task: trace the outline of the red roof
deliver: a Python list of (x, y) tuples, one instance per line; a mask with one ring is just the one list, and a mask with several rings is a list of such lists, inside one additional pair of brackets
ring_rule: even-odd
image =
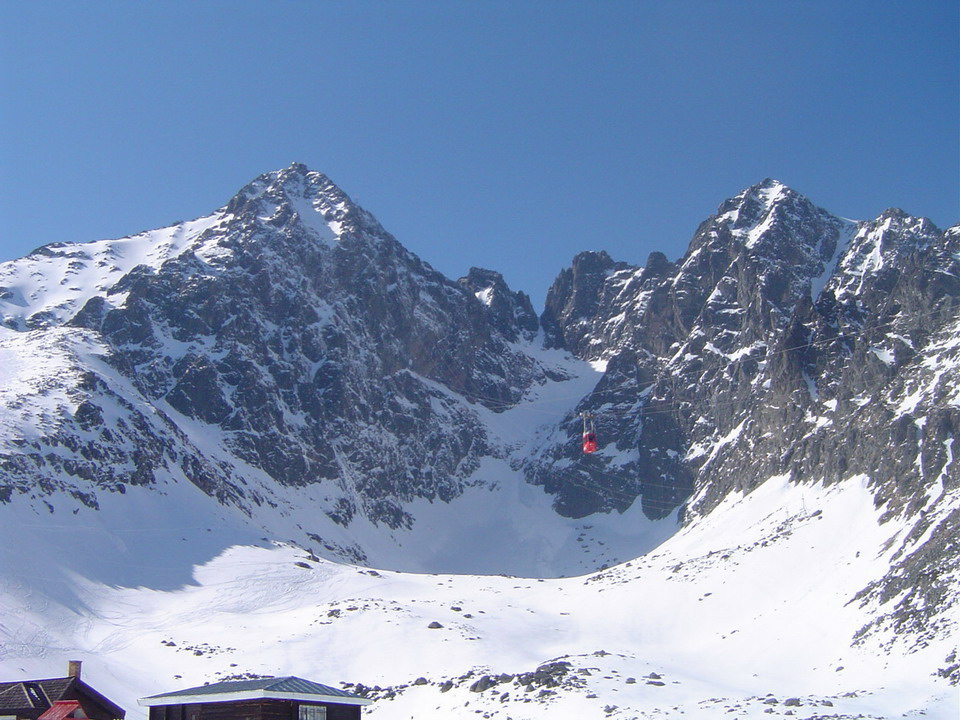
[(80, 703), (75, 700), (67, 700), (65, 701), (57, 701), (47, 710), (40, 716), (39, 720), (63, 720), (69, 716), (75, 711), (80, 708)]

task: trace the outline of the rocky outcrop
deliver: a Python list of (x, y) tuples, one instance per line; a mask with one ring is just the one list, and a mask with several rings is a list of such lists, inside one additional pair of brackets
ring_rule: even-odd
[(543, 446), (528, 466), (529, 478), (557, 491), (560, 509), (578, 513), (621, 507), (641, 497), (648, 515), (664, 515), (688, 500), (688, 514), (705, 514), (731, 491), (748, 491), (771, 476), (789, 474), (799, 480), (831, 482), (860, 472), (874, 479), (879, 503), (916, 504), (930, 478), (959, 472), (949, 464), (955, 435), (957, 404), (949, 398), (958, 370), (952, 359), (960, 294), (956, 231), (943, 233), (928, 222), (892, 209), (873, 222), (858, 224), (836, 218), (778, 182), (767, 180), (726, 202), (699, 229), (686, 255), (674, 264), (655, 254), (644, 268), (628, 268), (601, 254), (581, 254), (552, 287), (543, 319), (550, 340), (585, 359), (606, 362), (606, 376), (578, 410), (594, 413), (608, 448), (587, 460), (577, 455), (575, 438), (580, 428), (575, 416), (565, 421), (565, 442)]
[[(470, 403), (499, 411), (515, 402), (531, 384), (555, 375), (515, 346), (537, 334), (537, 321), (526, 295), (511, 292), (498, 274), (475, 269), (459, 283), (448, 280), (403, 247), (323, 175), (298, 165), (262, 176), (246, 187), (193, 236), (171, 244), (166, 253), (114, 275), (64, 319), (64, 331), (86, 332), (104, 344), (104, 360), (123, 380), (127, 391), (118, 401), (136, 409), (146, 404), (165, 419), (160, 437), (181, 427), (200, 428), (219, 458), (210, 472), (183, 470), (202, 489), (222, 487), (230, 475), (249, 513), (264, 494), (246, 485), (254, 468), (260, 481), (291, 487), (322, 485), (329, 496), (327, 515), (345, 525), (358, 513), (395, 529), (413, 523), (404, 505), (417, 497), (447, 501), (460, 494), (483, 458), (502, 456), (506, 451), (491, 440)], [(148, 481), (155, 467), (210, 465), (210, 449), (198, 450), (187, 441), (157, 446), (158, 433), (142, 426), (116, 464), (143, 468), (119, 476), (118, 483)], [(91, 387), (70, 389), (82, 409), (79, 422), (92, 424), (110, 403), (110, 373), (93, 371)], [(29, 455), (43, 467), (46, 447), (83, 430), (62, 417), (55, 434), (36, 439)], [(39, 469), (19, 449), (5, 459), (9, 472), (24, 481)], [(99, 255), (78, 249), (90, 265), (107, 263), (124, 241), (118, 241)], [(74, 475), (74, 465), (59, 463), (39, 470), (55, 475)]]
[[(638, 501), (648, 518), (703, 518), (730, 493), (748, 492), (774, 475), (824, 484), (862, 475), (889, 516), (909, 516), (940, 551), (925, 554), (903, 545), (903, 568), (869, 592), (880, 597), (904, 578), (955, 562), (949, 507), (958, 482), (960, 230), (941, 231), (925, 220), (891, 209), (875, 221), (858, 223), (837, 218), (777, 181), (766, 180), (727, 201), (699, 227), (685, 256), (674, 262), (654, 252), (643, 267), (632, 267), (601, 252), (581, 252), (551, 287), (539, 322), (525, 293), (511, 291), (498, 272), (474, 268), (457, 282), (447, 279), (407, 250), (324, 175), (297, 165), (258, 177), (210, 217), (120, 240), (50, 246), (0, 268), (1, 348), (14, 370), (0, 400), (0, 500), (65, 492), (94, 507), (99, 493), (184, 480), (255, 518), (260, 508), (296, 505), (301, 489), (331, 521), (346, 529), (359, 517), (392, 530), (412, 526), (414, 501), (451, 501), (480, 479), (475, 471), (487, 459), (507, 462), (553, 496), (555, 511), (570, 518), (625, 510)], [(544, 426), (533, 445), (507, 442), (492, 431), (491, 419), (564, 372), (543, 361), (542, 343), (605, 369), (598, 383), (567, 417), (530, 416)], [(581, 413), (593, 414), (602, 448), (590, 457), (580, 453)], [(320, 543), (353, 560), (364, 555), (340, 540)], [(324, 534), (303, 526), (310, 539)]]

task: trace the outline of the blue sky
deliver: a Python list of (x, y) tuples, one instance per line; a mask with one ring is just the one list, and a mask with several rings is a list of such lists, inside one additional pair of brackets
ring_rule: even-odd
[(869, 220), (893, 205), (947, 227), (960, 221), (960, 14), (957, 1), (809, 1), (420, 0), (165, 2), (4, 0), (0, 8), (0, 260), (18, 257), (45, 243), (118, 237), (209, 213), (258, 174), (299, 162), (326, 173), (411, 250), (454, 279), (475, 265), (500, 270), (513, 288), (531, 293), (538, 307), (555, 275), (581, 250), (605, 249), (617, 259), (642, 264), (653, 249), (679, 258), (699, 224), (726, 198), (767, 177), (778, 178), (837, 215)]

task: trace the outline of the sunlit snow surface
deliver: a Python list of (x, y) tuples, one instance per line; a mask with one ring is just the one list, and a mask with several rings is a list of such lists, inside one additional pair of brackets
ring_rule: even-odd
[[(210, 518), (167, 515), (177, 527), (143, 521), (87, 534), (25, 510), (0, 529), (4, 584), (0, 593), (0, 678), (12, 679), (63, 675), (65, 659), (85, 659), (84, 678), (128, 709), (128, 719), (146, 717), (136, 698), (245, 673), (293, 674), (329, 684), (348, 682), (384, 688), (363, 714), (374, 718), (474, 718), (479, 710), (493, 718), (722, 718), (813, 717), (956, 718), (957, 690), (928, 675), (950, 648), (931, 644), (916, 655), (878, 650), (885, 637), (851, 649), (851, 638), (864, 622), (864, 613), (852, 596), (889, 566), (887, 541), (904, 529), (894, 521), (882, 525), (861, 477), (827, 488), (791, 484), (784, 478), (773, 478), (748, 497), (731, 496), (705, 521), (686, 528), (648, 555), (593, 575), (547, 580), (512, 577), (402, 573), (329, 563), (290, 545), (261, 542), (229, 546), (211, 560), (196, 564), (207, 548), (244, 532), (224, 517), (220, 525), (200, 529)], [(182, 576), (183, 585), (172, 589), (113, 586), (88, 579), (112, 562), (109, 549), (89, 541), (93, 536), (119, 543), (137, 536), (163, 539), (144, 564), (159, 564)], [(557, 687), (523, 686), (518, 679), (550, 661), (570, 662)], [(481, 693), (469, 689), (486, 674), (496, 679)], [(37, 549), (32, 558), (8, 550), (17, 546)], [(125, 497), (134, 519), (141, 496)], [(170, 505), (190, 506), (190, 498), (170, 496)]]
[(219, 212), (212, 215), (169, 227), (123, 238), (86, 243), (62, 243), (41, 248), (25, 258), (0, 263), (0, 323), (14, 329), (45, 326), (61, 322), (75, 314), (89, 298), (100, 294), (117, 303), (122, 299), (109, 294), (110, 289), (135, 266), (144, 265), (157, 269), (164, 262), (189, 249), (202, 253), (204, 247), (200, 239), (205, 231), (216, 227), (225, 217)]
[[(824, 488), (773, 477), (748, 496), (731, 495), (714, 511), (677, 533), (676, 515), (651, 523), (638, 508), (573, 520), (551, 511), (552, 497), (527, 482), (511, 460), (525, 457), (593, 390), (604, 369), (529, 345), (520, 349), (568, 380), (535, 386), (514, 409), (496, 414), (432, 384), (476, 415), (501, 455), (485, 459), (462, 495), (448, 504), (418, 500), (404, 506), (416, 520), (411, 528), (391, 531), (360, 518), (343, 528), (323, 513), (330, 499), (324, 486), (284, 488), (232, 455), (219, 430), (162, 407), (194, 449), (227, 467), (264, 501), (254, 515), (211, 498), (170, 467), (156, 468), (156, 485), (97, 493), (97, 511), (80, 501), (69, 480), (34, 497), (16, 493), (0, 506), (0, 680), (63, 676), (67, 659), (84, 660), (84, 678), (127, 709), (130, 720), (147, 717), (138, 697), (245, 674), (296, 675), (332, 685), (347, 682), (379, 687), (363, 715), (384, 720), (414, 718), (843, 718), (958, 717), (958, 690), (932, 675), (957, 644), (943, 637), (917, 649), (881, 630), (852, 648), (857, 631), (893, 606), (862, 605), (855, 595), (887, 573), (910, 528), (896, 518), (881, 524), (867, 478), (858, 477)], [(44, 433), (77, 408), (77, 374), (93, 366), (115, 394), (104, 398), (103, 412), (111, 421), (139, 411), (163, 433), (154, 409), (105, 361), (96, 337), (77, 328), (56, 327), (96, 294), (119, 306), (125, 299), (111, 288), (140, 263), (154, 268), (186, 251), (214, 268), (231, 250), (211, 240), (225, 215), (217, 215), (120, 240), (52, 247), (0, 268), (0, 437), (14, 445)], [(310, 554), (306, 538), (312, 530), (334, 545), (360, 547), (374, 568), (337, 564)], [(955, 365), (957, 332), (939, 339), (926, 383), (947, 382)], [(874, 269), (882, 233), (854, 237), (851, 223), (841, 241), (864, 240), (855, 278)], [(330, 243), (340, 230), (296, 206), (319, 242)], [(928, 495), (934, 513), (957, 507), (941, 478)], [(709, 455), (737, 439), (738, 428), (689, 452)], [(896, 408), (911, 411), (931, 389), (917, 386)], [(756, 243), (767, 216), (743, 231)], [(632, 557), (631, 561), (584, 576), (605, 563)]]

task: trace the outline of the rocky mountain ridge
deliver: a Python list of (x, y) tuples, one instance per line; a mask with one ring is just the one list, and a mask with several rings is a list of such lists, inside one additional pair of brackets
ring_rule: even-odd
[[(116, 241), (50, 246), (0, 267), (3, 350), (15, 369), (4, 396), (0, 499), (65, 491), (92, 508), (103, 493), (186, 481), (256, 520), (268, 508), (288, 517), (301, 512), (304, 492), (310, 496), (310, 522), (288, 522), (287, 530), (335, 557), (369, 560), (364, 544), (349, 539), (359, 519), (390, 532), (409, 531), (418, 522), (411, 504), (455, 501), (470, 487), (495, 487), (499, 481), (479, 471), (486, 461), (502, 462), (550, 495), (560, 516), (585, 519), (624, 512), (638, 501), (648, 519), (705, 517), (730, 492), (747, 492), (774, 476), (825, 483), (862, 474), (889, 510), (940, 518), (930, 488), (941, 487), (944, 498), (956, 487), (958, 249), (958, 228), (943, 233), (929, 222), (892, 209), (873, 222), (855, 223), (832, 215), (776, 180), (766, 180), (725, 202), (697, 231), (687, 253), (674, 263), (654, 252), (643, 268), (615, 261), (602, 252), (583, 253), (557, 278), (538, 321), (526, 294), (511, 291), (497, 272), (475, 268), (454, 283), (405, 248), (325, 176), (297, 164), (254, 180), (225, 206), (206, 218)], [(533, 411), (549, 388), (573, 381), (580, 369), (544, 354), (540, 345), (605, 370), (575, 408), (536, 417), (521, 434), (496, 431), (498, 417), (521, 405)], [(579, 453), (580, 412), (594, 414), (603, 447), (590, 458)], [(48, 366), (31, 367), (36, 356), (47, 357)]]
[[(459, 495), (483, 457), (500, 453), (464, 402), (499, 407), (515, 402), (530, 384), (564, 376), (512, 347), (537, 329), (528, 298), (510, 293), (499, 274), (477, 270), (458, 283), (447, 280), (404, 248), (325, 177), (296, 165), (258, 178), (210, 218), (144, 236), (135, 253), (123, 242), (43, 248), (20, 263), (6, 263), (5, 325), (17, 331), (16, 344), (85, 343), (123, 378), (122, 389), (64, 349), (64, 363), (74, 368), (48, 436), (20, 443), (12, 426), (3, 460), (5, 493), (37, 493), (37, 472), (95, 506), (97, 492), (155, 484), (160, 473), (174, 475), (250, 512), (270, 500), (270, 485), (331, 484), (325, 513), (344, 526), (359, 512), (394, 529), (413, 523), (402, 503), (416, 497), (447, 500)], [(93, 289), (79, 286), (52, 307), (35, 305), (54, 293), (23, 286), (21, 268), (41, 266), (48, 258), (64, 262), (64, 281), (102, 269)], [(184, 420), (200, 423), (220, 444), (217, 453), (195, 445), (183, 431)], [(142, 262), (122, 261), (138, 253)]]
[[(960, 683), (955, 614), (960, 598), (960, 447), (960, 226), (944, 231), (894, 209), (867, 223), (837, 218), (777, 181), (766, 180), (730, 199), (699, 227), (686, 254), (674, 262), (657, 252), (638, 268), (593, 251), (579, 254), (551, 287), (542, 316), (495, 271), (474, 268), (457, 281), (447, 279), (405, 248), (325, 176), (296, 165), (260, 176), (210, 216), (126, 239), (49, 246), (0, 266), (0, 528), (7, 545), (29, 537), (29, 552), (4, 554), (4, 614), (27, 618), (7, 633), (30, 662), (75, 636), (75, 608), (134, 595), (166, 615), (164, 593), (219, 592), (249, 572), (230, 608), (244, 629), (248, 606), (299, 614), (321, 589), (334, 611), (359, 615), (408, 644), (410, 630), (393, 628), (364, 584), (341, 592), (321, 578), (357, 574), (362, 583), (384, 581), (382, 572), (327, 563), (323, 558), (391, 569), (456, 573), (463, 593), (489, 593), (481, 574), (578, 575), (639, 557), (594, 575), (542, 587), (542, 604), (518, 610), (539, 583), (495, 578), (514, 603), (469, 617), (458, 603), (446, 618), (466, 646), (498, 635), (502, 615), (536, 636), (535, 616), (560, 633), (574, 611), (584, 628), (596, 625), (588, 609), (605, 593), (611, 640), (632, 626), (629, 645), (647, 641), (649, 627), (631, 624), (636, 596), (659, 624), (728, 595), (719, 616), (746, 630), (738, 642), (704, 616), (688, 639), (691, 663), (704, 639), (752, 658), (759, 636), (779, 637), (815, 664), (834, 661), (782, 616), (803, 612), (806, 597), (783, 577), (783, 562), (802, 564), (803, 594), (820, 578), (818, 554), (829, 553), (830, 587), (810, 591), (849, 663), (884, 650), (910, 671)], [(465, 713), (473, 696), (497, 693), (518, 712), (529, 690), (513, 681), (541, 665), (505, 664), (487, 648), (474, 666), (448, 671), (445, 651), (421, 684), (383, 669), (398, 703), (436, 691)], [(261, 585), (264, 571), (229, 559), (265, 552), (276, 541), (300, 558), (293, 569), (317, 585), (295, 603)], [(601, 446), (592, 456), (580, 451), (581, 413), (593, 415)], [(596, 688), (560, 683), (556, 699), (594, 701)], [(565, 609), (555, 607), (556, 591), (582, 586), (585, 594)], [(591, 664), (597, 648), (579, 643), (561, 651)], [(638, 658), (624, 654), (615, 664), (639, 678)], [(254, 650), (237, 660), (260, 673)], [(560, 657), (545, 646), (536, 664)], [(409, 615), (425, 597), (404, 598)], [(209, 666), (189, 670), (209, 680)]]
[(600, 417), (601, 435), (611, 439), (605, 451), (584, 463), (568, 447), (579, 431), (572, 417), (564, 428), (568, 442), (545, 442), (527, 465), (529, 476), (558, 492), (558, 506), (608, 510), (641, 499), (648, 514), (666, 512), (684, 500), (686, 522), (705, 517), (731, 493), (748, 493), (773, 477), (827, 485), (857, 476), (863, 479), (887, 518), (906, 520), (912, 531), (889, 541), (899, 545), (897, 565), (858, 595), (860, 603), (900, 601), (863, 629), (864, 635), (889, 622), (912, 638), (942, 631), (947, 624), (945, 609), (955, 603), (960, 551), (957, 541), (959, 467), (956, 463), (960, 376), (960, 258), (957, 227), (943, 233), (927, 220), (889, 209), (873, 222), (854, 223), (830, 215), (778, 182), (767, 180), (722, 204), (717, 214), (701, 225), (686, 255), (674, 264), (655, 253), (644, 268), (624, 267), (601, 253), (584, 253), (550, 291), (543, 320), (551, 342), (608, 365), (603, 380), (578, 409)]

